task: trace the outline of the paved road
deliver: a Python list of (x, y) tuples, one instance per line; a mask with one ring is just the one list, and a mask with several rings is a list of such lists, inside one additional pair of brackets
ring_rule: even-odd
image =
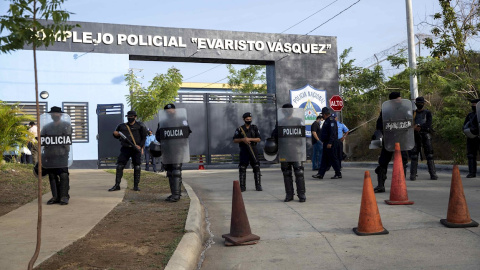
[[(415, 201), (415, 205), (405, 206), (392, 206), (384, 204), (384, 200), (389, 198), (390, 176), (387, 182), (387, 193), (377, 194), (376, 198), (384, 227), (391, 233), (387, 235), (361, 237), (352, 233), (352, 228), (357, 226), (360, 206), (364, 171), (369, 169), (373, 177), (376, 177), (372, 168), (355, 168), (349, 167), (343, 169), (344, 178), (339, 180), (331, 180), (332, 172), (327, 172), (326, 179), (317, 180), (310, 177), (314, 172), (309, 169), (305, 170), (307, 203), (299, 203), (298, 198), (288, 203), (282, 202), (285, 196), (282, 173), (279, 168), (262, 169), (262, 177), (263, 192), (255, 191), (252, 171), (248, 170), (247, 181), (247, 192), (242, 192), (252, 232), (260, 236), (261, 240), (257, 245), (237, 247), (225, 247), (221, 234), (229, 233), (231, 211), (232, 181), (238, 179), (238, 169), (222, 170), (184, 171), (184, 181), (190, 184), (207, 208), (215, 243), (207, 250), (202, 269), (418, 269), (480, 269), (480, 227), (461, 229), (445, 228), (438, 220), (446, 218), (451, 177), (451, 172), (443, 171), (439, 173), (439, 181), (421, 180), (428, 179), (428, 173), (424, 170), (419, 172), (419, 181), (407, 181), (409, 199)], [(464, 190), (472, 219), (480, 223), (480, 178), (469, 179), (463, 178)], [(372, 181), (376, 187), (376, 178)]]

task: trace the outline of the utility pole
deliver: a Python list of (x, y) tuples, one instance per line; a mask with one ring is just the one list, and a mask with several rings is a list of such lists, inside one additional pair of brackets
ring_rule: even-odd
[[(409, 65), (410, 69), (416, 69), (415, 43), (414, 37), (413, 24), (412, 7), (411, 0), (406, 0), (406, 13), (407, 21), (408, 43)], [(418, 96), (418, 86), (417, 79), (416, 75), (412, 74), (410, 76), (410, 84), (411, 100), (415, 100)]]

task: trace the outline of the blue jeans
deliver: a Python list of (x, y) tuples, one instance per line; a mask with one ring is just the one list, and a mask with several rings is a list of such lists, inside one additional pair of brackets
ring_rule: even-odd
[(312, 164), (312, 169), (314, 170), (318, 170), (320, 167), (322, 158), (323, 148), (323, 144), (319, 141), (318, 141), (313, 145)]

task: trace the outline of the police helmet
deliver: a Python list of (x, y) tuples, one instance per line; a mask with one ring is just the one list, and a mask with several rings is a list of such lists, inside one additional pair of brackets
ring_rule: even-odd
[[(33, 169), (33, 174), (38, 177), (38, 163), (36, 163)], [(46, 176), (47, 175), (47, 171), (46, 169), (42, 167), (42, 177)]]
[(372, 137), (372, 140), (369, 146), (369, 149), (377, 149), (382, 148), (382, 144), (383, 136), (382, 132), (378, 130), (377, 129)]
[(154, 157), (160, 157), (162, 155), (161, 148), (161, 144), (155, 141), (153, 143), (152, 141), (149, 147), (150, 154)]
[(278, 146), (276, 141), (275, 138), (269, 138), (265, 141), (264, 150), (264, 157), (267, 161), (271, 161), (275, 160), (276, 157), (278, 152)]

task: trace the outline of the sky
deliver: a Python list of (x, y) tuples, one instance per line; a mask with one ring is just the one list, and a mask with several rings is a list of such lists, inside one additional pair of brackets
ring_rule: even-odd
[[(208, 1), (178, 0), (173, 1), (151, 0), (126, 1), (121, 0), (66, 0), (63, 8), (73, 13), (69, 20), (74, 21), (185, 28), (254, 32), (296, 34), (304, 35), (337, 36), (338, 56), (345, 49), (353, 47), (350, 58), (356, 59), (355, 64), (365, 67), (372, 63), (373, 55), (407, 40), (406, 2), (402, 0), (300, 0), (293, 1), (281, 0)], [(166, 73), (167, 69), (173, 66), (181, 70), (185, 82), (215, 82), (226, 83), (227, 70), (226, 65), (187, 63), (130, 61), (130, 68), (143, 71), (138, 74), (142, 76), (144, 85), (158, 73)], [(437, 0), (412, 0), (412, 5), (415, 29), (416, 33), (430, 34), (428, 27), (420, 22), (431, 21), (431, 15), (441, 10)], [(0, 15), (6, 15), (9, 1), (0, 0)]]

